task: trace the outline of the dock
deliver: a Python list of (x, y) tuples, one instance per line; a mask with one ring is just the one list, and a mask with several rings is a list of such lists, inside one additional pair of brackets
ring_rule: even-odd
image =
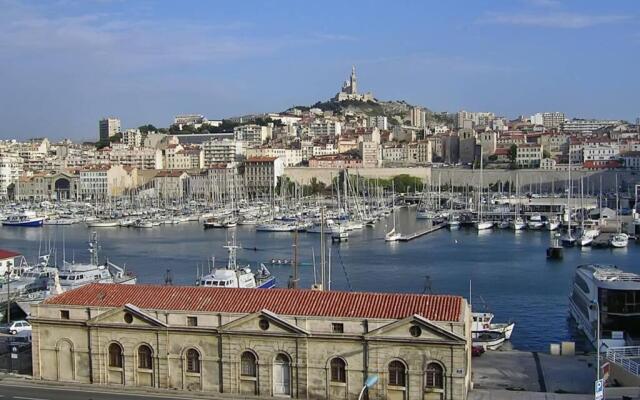
[(444, 228), (448, 225), (445, 223), (441, 223), (419, 231), (409, 234), (401, 234), (400, 239), (399, 237), (398, 241), (408, 242), (409, 241), (420, 237), (434, 232)]

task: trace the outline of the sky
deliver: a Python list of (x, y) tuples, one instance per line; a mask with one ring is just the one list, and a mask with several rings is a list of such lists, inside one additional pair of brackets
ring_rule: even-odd
[(370, 91), (380, 100), (403, 100), (437, 111), (491, 111), (510, 118), (546, 111), (563, 111), (570, 117), (634, 119), (640, 115), (640, 18), (640, 2), (635, 0), (597, 1), (586, 0), (436, 1), (320, 1), (254, 0), (231, 1), (187, 0), (70, 0), (30, 1), (0, 0), (0, 139), (39, 137), (97, 140), (99, 118), (112, 115), (120, 118), (124, 129), (148, 123), (167, 127), (177, 113), (198, 113), (212, 119), (255, 113), (281, 111), (295, 105), (307, 105), (333, 97), (355, 64), (361, 91)]

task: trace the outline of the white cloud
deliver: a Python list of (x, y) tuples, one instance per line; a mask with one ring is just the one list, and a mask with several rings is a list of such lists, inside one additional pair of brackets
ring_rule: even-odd
[(560, 12), (556, 13), (537, 14), (529, 13), (510, 14), (502, 13), (488, 13), (482, 18), (475, 21), (484, 24), (496, 24), (522, 26), (553, 28), (578, 29), (587, 28), (600, 25), (620, 23), (631, 19), (633, 17), (626, 15), (594, 15), (570, 13)]

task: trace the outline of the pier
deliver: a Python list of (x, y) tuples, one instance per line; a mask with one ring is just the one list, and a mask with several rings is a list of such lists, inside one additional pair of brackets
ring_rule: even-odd
[(430, 227), (425, 229), (420, 230), (416, 232), (409, 234), (401, 234), (400, 239), (399, 237), (398, 241), (408, 242), (409, 241), (436, 231), (442, 229), (448, 225), (444, 223), (442, 223)]

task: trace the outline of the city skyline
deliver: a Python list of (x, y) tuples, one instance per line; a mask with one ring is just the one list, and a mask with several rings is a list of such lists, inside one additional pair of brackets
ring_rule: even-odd
[(176, 114), (195, 112), (214, 118), (283, 110), (295, 105), (307, 105), (333, 97), (354, 63), (358, 68), (360, 90), (373, 92), (380, 100), (403, 100), (438, 111), (491, 111), (508, 117), (544, 111), (561, 111), (572, 117), (622, 118), (633, 121), (640, 113), (634, 100), (640, 84), (632, 78), (640, 40), (640, 32), (635, 21), (637, 5), (630, 1), (610, 3), (544, 0), (511, 2), (475, 2), (471, 4), (403, 3), (391, 14), (386, 3), (309, 4), (299, 11), (294, 3), (211, 4), (197, 1), (179, 4), (129, 3), (114, 1), (40, 3), (4, 1), (0, 27), (0, 72), (5, 78), (0, 114), (7, 121), (0, 133), (2, 139), (48, 136), (52, 138), (95, 139), (98, 119), (111, 115), (119, 116), (125, 129), (147, 123), (167, 127)]

